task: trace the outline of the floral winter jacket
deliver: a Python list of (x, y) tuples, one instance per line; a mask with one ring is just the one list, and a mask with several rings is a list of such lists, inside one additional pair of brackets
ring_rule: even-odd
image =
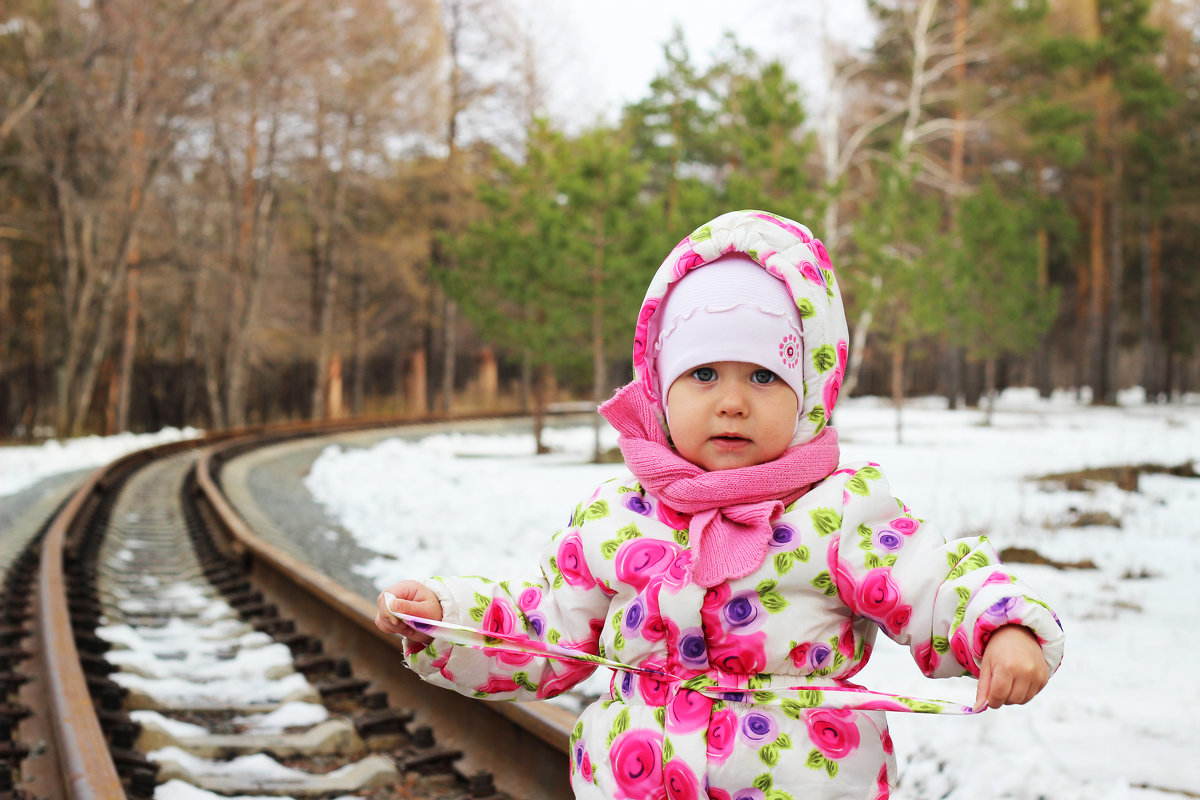
[[(909, 648), (922, 671), (931, 678), (977, 673), (990, 631), (1013, 622), (1035, 631), (1052, 672), (1061, 660), (1063, 636), (1055, 615), (1002, 565), (986, 538), (947, 541), (894, 497), (876, 464), (841, 468), (794, 503), (774, 524), (770, 554), (756, 572), (707, 590), (691, 582), (688, 520), (643, 491), (634, 478), (605, 483), (575, 511), (569, 526), (556, 534), (542, 556), (540, 574), (496, 583), (483, 578), (448, 578), (429, 581), (442, 603), (445, 621), (557, 644), (664, 673), (661, 677), (615, 670), (610, 695), (586, 708), (571, 737), (571, 782), (578, 798), (721, 798), (725, 800), (886, 797), (897, 772), (883, 710), (905, 706), (873, 695), (854, 695), (851, 679), (868, 661), (877, 630)], [(596, 667), (524, 654), (454, 647), (438, 639), (410, 656), (411, 666), (429, 682), (472, 696), (501, 700), (541, 699), (563, 692), (589, 675)]]

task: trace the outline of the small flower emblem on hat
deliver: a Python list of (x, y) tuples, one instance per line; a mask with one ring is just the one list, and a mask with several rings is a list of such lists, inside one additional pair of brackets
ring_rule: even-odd
[(784, 337), (779, 346), (779, 352), (782, 362), (790, 369), (794, 369), (799, 362), (801, 350), (798, 338), (793, 334), (789, 334)]

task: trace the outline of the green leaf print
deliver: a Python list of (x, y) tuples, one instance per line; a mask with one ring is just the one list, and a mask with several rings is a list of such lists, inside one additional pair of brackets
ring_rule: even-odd
[(932, 637), (932, 646), (935, 651), (940, 654), (944, 654), (950, 650), (949, 638), (936, 635)]
[(616, 539), (603, 541), (600, 548), (603, 559), (610, 560), (614, 559), (621, 543)]
[(807, 421), (815, 425), (823, 426), (826, 421), (826, 416), (825, 411), (822, 405), (817, 405), (806, 416)]
[(765, 797), (764, 800), (796, 800), (793, 796), (783, 790), (775, 789), (765, 793)]
[(817, 689), (798, 689), (796, 699), (787, 699), (782, 702), (781, 706), (785, 714), (794, 719), (799, 720), (806, 709), (819, 707), (823, 701), (823, 692)]
[(675, 530), (673, 533), (673, 537), (676, 543), (683, 547), (687, 547), (689, 542), (689, 532), (686, 530)]
[(747, 680), (747, 687), (752, 690), (764, 688), (770, 684), (771, 676), (769, 673), (756, 673), (749, 676)]
[(860, 475), (856, 475), (847, 482), (846, 486), (849, 491), (860, 496), (870, 496), (870, 489), (866, 480)]
[(986, 553), (981, 551), (977, 551), (970, 556), (967, 560), (968, 567), (972, 570), (976, 570), (988, 567), (990, 565), (990, 561)]
[(556, 556), (551, 556), (548, 561), (554, 576), (552, 580), (552, 588), (557, 589), (562, 588), (565, 583), (564, 578), (557, 564)]
[(947, 557), (948, 565), (952, 568), (957, 566), (965, 558), (970, 554), (970, 546), (964, 542), (958, 545), (956, 549), (947, 552)]
[(697, 691), (717, 685), (714, 679), (705, 675), (700, 675), (686, 681), (682, 684), (682, 688)]
[(769, 613), (774, 614), (782, 611), (790, 604), (778, 590), (766, 593), (760, 594), (760, 600)]
[(640, 492), (640, 487), (636, 484), (633, 486), (622, 486), (618, 487), (618, 494), (622, 494), (634, 492)]
[(530, 680), (528, 673), (524, 671), (520, 671), (513, 674), (513, 680), (526, 690), (532, 692), (536, 692), (537, 688), (537, 684)]
[(797, 307), (802, 320), (811, 319), (816, 316), (816, 309), (812, 301), (807, 298), (800, 298), (797, 302)]
[(768, 691), (755, 691), (753, 694), (754, 702), (758, 704), (767, 704), (772, 702), (776, 697), (775, 693)]
[(875, 569), (882, 566), (882, 561), (876, 553), (872, 552), (866, 552), (864, 559), (864, 565), (869, 569)]
[(654, 716), (656, 721), (660, 728), (665, 727), (666, 713), (666, 707), (659, 706), (654, 708)]
[(812, 354), (813, 365), (819, 373), (824, 373), (829, 371), (836, 365), (836, 352), (834, 346), (830, 344), (823, 344), (813, 349)]
[(809, 512), (811, 521), (819, 536), (828, 536), (840, 529), (842, 522), (842, 515), (832, 508), (824, 507), (815, 509)]
[(936, 704), (912, 698), (902, 697), (895, 698), (901, 703), (918, 713), (942, 713), (942, 707)]
[(609, 516), (609, 507), (607, 501), (603, 500), (598, 500), (589, 505), (583, 513), (584, 520), (595, 520), (604, 518)]
[(706, 241), (712, 238), (712, 233), (711, 226), (706, 225), (698, 228), (690, 234), (688, 238), (694, 243), (699, 242)]
[(795, 557), (792, 552), (783, 552), (775, 555), (773, 562), (777, 574), (781, 575), (785, 575), (793, 568)]
[(615, 649), (619, 651), (625, 649), (625, 640), (623, 634), (619, 631), (613, 636), (613, 644)]
[(836, 586), (829, 572), (827, 571), (822, 571), (810, 581), (811, 585), (820, 590), (828, 597), (833, 597), (837, 595), (837, 591)]
[(616, 532), (616, 539), (623, 543), (642, 536), (642, 534), (636, 525), (632, 523), (622, 527)]
[(773, 780), (770, 773), (763, 773), (756, 777), (752, 782), (752, 786), (760, 791), (767, 792), (771, 790), (773, 784)]
[(833, 288), (835, 284), (835, 277), (832, 271), (821, 267), (820, 271), (824, 279), (825, 284), (828, 297), (832, 298), (834, 294)]
[(487, 608), (491, 601), (491, 598), (475, 592), (474, 597), (476, 605), (469, 610), (469, 615), (473, 621), (478, 622), (482, 621)]
[(791, 749), (793, 745), (790, 736), (785, 733), (781, 733), (776, 740), (774, 744), (781, 750)]
[(758, 752), (760, 760), (768, 767), (773, 768), (778, 765), (780, 758), (778, 748), (773, 744), (768, 744), (761, 747)]
[(623, 609), (619, 609), (610, 617), (610, 625), (614, 631), (620, 631), (622, 619), (623, 619)]
[(547, 631), (546, 640), (551, 644), (556, 644), (560, 641), (562, 634), (555, 629), (552, 628)]
[(802, 545), (793, 550), (792, 552), (797, 561), (807, 563), (810, 559), (810, 550), (806, 545)]
[(628, 707), (624, 707), (615, 718), (606, 743), (611, 747), (614, 740), (628, 729), (630, 725), (630, 716)]
[(826, 760), (824, 755), (814, 748), (808, 755), (805, 762), (806, 766), (812, 769), (819, 770), (823, 769)]
[(674, 755), (674, 747), (669, 738), (664, 738), (662, 752), (662, 758), (664, 763), (670, 761)]
[(826, 758), (825, 763), (825, 769), (830, 779), (836, 778), (839, 770), (839, 766), (836, 760)]

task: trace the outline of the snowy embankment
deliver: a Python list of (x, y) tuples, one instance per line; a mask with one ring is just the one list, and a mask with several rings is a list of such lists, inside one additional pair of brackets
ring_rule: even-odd
[(203, 432), (192, 428), (179, 429), (165, 428), (158, 432), (149, 434), (121, 434), (107, 437), (91, 436), (61, 441), (53, 440), (34, 446), (17, 445), (0, 447), (0, 497), (14, 494), (48, 477), (61, 473), (105, 465), (128, 453), (163, 443), (200, 436)]
[[(895, 412), (886, 402), (869, 398), (844, 401), (836, 416), (845, 460), (880, 462), (893, 490), (920, 516), (938, 523), (949, 537), (983, 533), (999, 547), (1028, 547), (1057, 562), (1093, 562), (1093, 569), (1065, 570), (1021, 563), (1015, 569), (1041, 590), (1062, 618), (1068, 634), (1066, 660), (1044, 693), (1028, 706), (1011, 707), (970, 718), (891, 715), (902, 775), (897, 798), (1085, 800), (1200, 796), (1200, 763), (1193, 757), (1200, 690), (1192, 677), (1200, 642), (1194, 631), (1195, 579), (1200, 570), (1200, 479), (1142, 474), (1136, 493), (1100, 482), (1078, 492), (1034, 477), (1092, 467), (1200, 462), (1200, 397), (1169, 406), (1145, 405), (1134, 391), (1116, 408), (1083, 407), (1066, 394), (1044, 402), (1025, 389), (1002, 395), (991, 426), (982, 426), (979, 411), (947, 411), (940, 400), (914, 401), (903, 410), (903, 445), (895, 444)], [(368, 449), (329, 448), (314, 464), (307, 482), (314, 495), (363, 544), (381, 555), (361, 568), (381, 588), (401, 578), (439, 574), (532, 575), (543, 544), (599, 482), (620, 473), (620, 465), (586, 465), (591, 429), (555, 431), (547, 438), (558, 454), (534, 458), (529, 435), (492, 436), (434, 435), (417, 442), (392, 439)], [(934, 683), (921, 677), (906, 651), (881, 638), (875, 656), (860, 680), (871, 688), (971, 702), (975, 684), (965, 678)], [(1089, 513), (1108, 524), (1080, 525)]]

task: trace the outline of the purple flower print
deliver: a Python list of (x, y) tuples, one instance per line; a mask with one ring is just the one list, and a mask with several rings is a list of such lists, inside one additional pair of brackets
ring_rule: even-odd
[(635, 637), (640, 636), (640, 631), (642, 626), (646, 619), (646, 606), (644, 597), (640, 596), (626, 608), (622, 621), (622, 631), (626, 636)]
[(765, 800), (764, 792), (756, 788), (748, 788), (740, 790), (734, 794), (732, 800)]
[(795, 536), (795, 530), (787, 525), (778, 525), (773, 528), (771, 541), (769, 542), (770, 546), (779, 547), (785, 546), (792, 542)]
[(646, 501), (641, 494), (634, 492), (630, 492), (625, 494), (625, 505), (632, 511), (640, 515), (647, 516), (652, 516), (654, 512), (650, 503)]
[(524, 613), (531, 627), (539, 640), (543, 637), (546, 630), (546, 625), (547, 621), (545, 615), (539, 611), (528, 611)]
[(733, 596), (721, 609), (722, 620), (728, 629), (739, 632), (747, 632), (758, 629), (764, 623), (767, 613), (756, 590), (748, 590)]
[(751, 743), (756, 746), (760, 744), (768, 744), (772, 742), (778, 737), (779, 731), (777, 722), (768, 714), (758, 711), (751, 711), (743, 717), (740, 728), (741, 735)]
[(986, 615), (990, 617), (1005, 619), (1009, 618), (1009, 613), (1018, 605), (1018, 597), (1006, 597), (995, 603), (986, 610)]
[(888, 529), (877, 531), (873, 538), (874, 544), (884, 550), (891, 551), (895, 551), (899, 549), (903, 546), (903, 537), (895, 531)]
[(816, 643), (809, 649), (808, 656), (809, 663), (812, 668), (818, 670), (827, 667), (831, 661), (833, 650), (830, 645), (823, 643)]
[(704, 669), (708, 667), (707, 649), (702, 628), (698, 627), (692, 627), (679, 632), (678, 646), (679, 658), (682, 665), (690, 669)]
[(628, 697), (632, 695), (634, 678), (633, 674), (629, 672), (623, 672), (621, 678), (620, 692), (623, 696)]

